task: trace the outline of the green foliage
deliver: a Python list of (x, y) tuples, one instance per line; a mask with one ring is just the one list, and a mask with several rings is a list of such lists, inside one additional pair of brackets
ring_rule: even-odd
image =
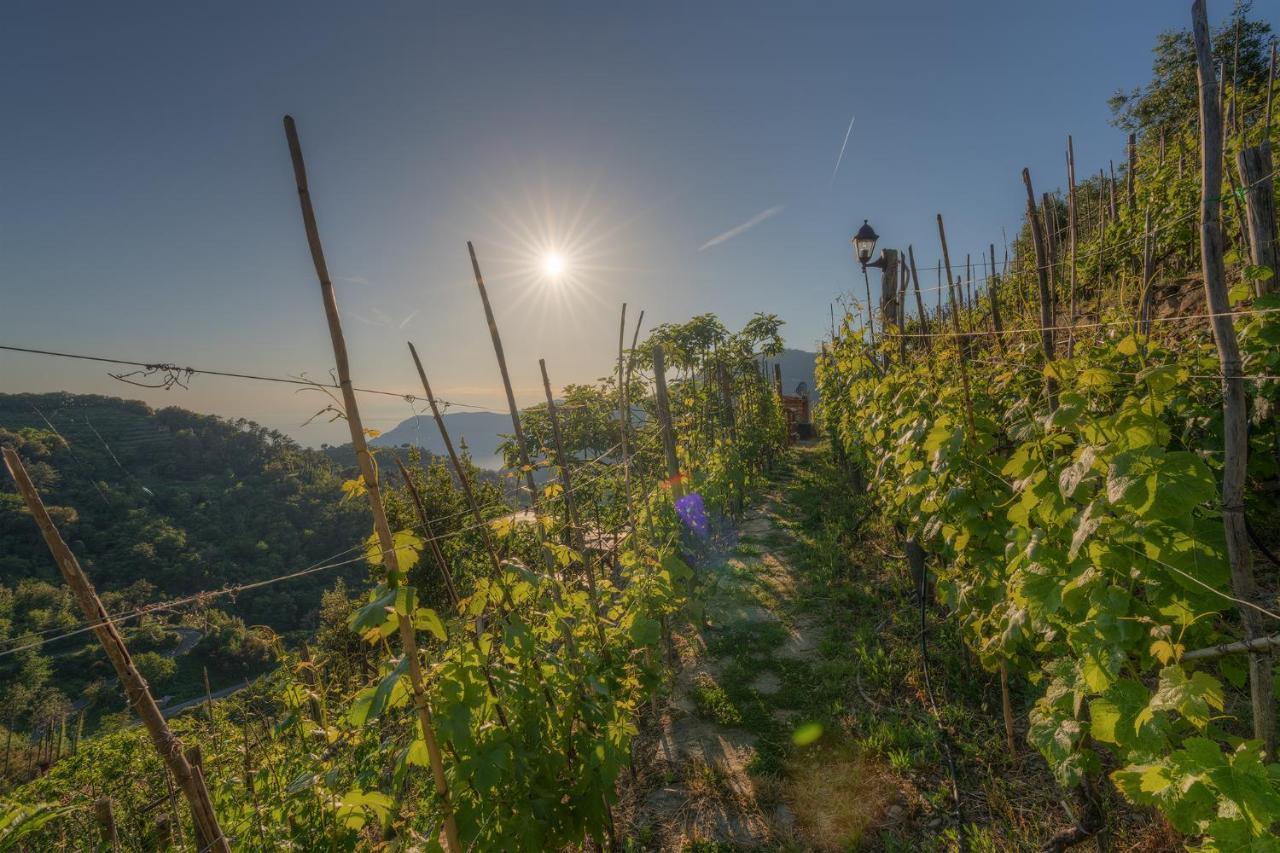
[[(1209, 370), (1210, 342), (1202, 336), (1160, 340), (1117, 334), (1098, 338), (1076, 337), (1074, 356), (1047, 364), (1029, 336), (1000, 359), (967, 358), (974, 417), (970, 430), (954, 350), (935, 350), (882, 372), (868, 361), (882, 358), (854, 336), (846, 334), (820, 369), (824, 416), (848, 458), (864, 472), (883, 511), (937, 557), (938, 593), (955, 612), (969, 644), (989, 669), (1005, 663), (1040, 685), (1028, 736), (1065, 786), (1100, 770), (1099, 748), (1113, 752), (1122, 768), (1111, 775), (1122, 792), (1136, 803), (1158, 805), (1183, 833), (1209, 836), (1225, 850), (1245, 839), (1260, 845), (1280, 816), (1280, 765), (1264, 766), (1227, 693), (1239, 670), (1230, 659), (1183, 664), (1184, 650), (1229, 641), (1235, 629), (1215, 470), (1220, 405), (1217, 385), (1189, 380)], [(1241, 329), (1247, 371), (1268, 372), (1273, 349), (1263, 344), (1280, 324), (1274, 314), (1257, 314)], [(1276, 426), (1259, 423), (1253, 437), (1261, 447), (1275, 446)], [(1255, 382), (1258, 405), (1274, 406), (1276, 384)], [(1057, 382), (1057, 409), (1050, 407), (1045, 379)], [(1266, 472), (1265, 455), (1253, 474)]]

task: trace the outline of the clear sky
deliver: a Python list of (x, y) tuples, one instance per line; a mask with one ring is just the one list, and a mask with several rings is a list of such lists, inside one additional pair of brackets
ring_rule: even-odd
[[(1156, 33), (1189, 24), (1189, 2), (951, 2), (441, 3), (375, 2), (69, 3), (4, 3), (0, 25), (0, 343), (278, 375), (326, 376), (333, 359), (303, 232), (280, 117), (296, 116), (358, 384), (414, 391), (417, 383), (403, 342), (414, 339), (440, 396), (498, 408), (502, 394), (464, 244), (473, 239), (488, 277), (520, 402), (541, 398), (536, 359), (546, 357), (555, 384), (605, 376), (616, 348), (619, 304), (646, 310), (646, 326), (713, 310), (732, 328), (760, 310), (783, 316), (789, 345), (810, 349), (821, 336), (832, 297), (858, 283), (848, 238), (869, 217), (888, 247), (913, 243), (922, 264), (938, 257), (934, 213), (945, 214), (954, 255), (981, 250), (1019, 219), (1024, 165), (1046, 191), (1065, 182), (1064, 139), (1074, 133), (1078, 170), (1084, 176), (1123, 152), (1123, 134), (1108, 124), (1107, 96), (1147, 81)], [(190, 390), (146, 391), (110, 380), (102, 366), (0, 352), (0, 391), (64, 390), (113, 394), (256, 420), (310, 443), (346, 440), (343, 424), (299, 426), (323, 401), (284, 387), (196, 376)], [(366, 424), (386, 429), (412, 413), (403, 401), (367, 398)], [(546, 250), (563, 254), (567, 277), (551, 284), (538, 269)], [(1231, 10), (1218, 0), (1209, 10), (1217, 21)], [(852, 117), (839, 173), (832, 172)]]

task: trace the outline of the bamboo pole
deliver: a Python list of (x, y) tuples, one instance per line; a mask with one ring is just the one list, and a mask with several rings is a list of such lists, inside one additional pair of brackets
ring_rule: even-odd
[(631, 501), (631, 482), (628, 437), (630, 421), (630, 413), (627, 396), (624, 355), (627, 304), (623, 302), (621, 312), (618, 341), (618, 400), (620, 447), (624, 478), (624, 498), (628, 524), (634, 529), (634, 519)]
[(426, 512), (424, 503), (408, 469), (397, 455), (395, 460), (413, 504), (429, 548), (433, 556), (449, 601), (456, 608), (460, 601), (448, 562), (440, 546), (434, 529)]
[[(399, 585), (403, 579), (396, 555), (394, 541), (383, 507), (376, 469), (368, 448), (351, 379), (347, 352), (333, 286), (329, 275), (310, 196), (304, 160), (294, 121), (291, 116), (285, 116), (284, 125), (292, 162), (306, 235), (322, 295), (345, 412), (353, 447), (362, 475), (389, 586)], [(433, 728), (414, 630), (411, 618), (400, 618), (399, 633), (408, 660), (410, 680), (418, 719), (427, 748), (435, 784), (441, 802), (445, 825), (446, 846), (450, 853), (459, 853), (461, 848), (439, 747)]]
[(201, 777), (194, 773), (184, 756), (182, 743), (172, 732), (155, 702), (145, 681), (134, 665), (127, 648), (78, 561), (59, 533), (18, 455), (12, 448), (4, 447), (3, 454), (5, 464), (65, 581), (115, 669), (131, 705), (142, 721), (156, 750), (176, 779), (190, 805), (197, 830), (212, 850), (230, 852), (230, 847), (220, 827), (207, 790)]
[(414, 344), (408, 343), (410, 353), (421, 382), (436, 425), (446, 449), (447, 454), (474, 520), (481, 531), (485, 544), (493, 579), (497, 582), (501, 581), (503, 573), (488, 525), (483, 517), (469, 476), (456, 450), (452, 440)]
[(468, 240), (467, 246), (477, 287), (481, 298), (495, 354), (498, 364), (513, 425), (513, 434), (516, 440), (529, 494), (530, 507), (536, 509), (537, 499), (537, 491), (518, 408), (514, 396), (501, 339), (473, 244)]
[[(1248, 448), (1246, 395), (1238, 343), (1228, 302), (1220, 220), (1222, 172), (1221, 116), (1215, 94), (1216, 89), (1205, 0), (1194, 0), (1192, 7), (1194, 45), (1196, 50), (1202, 161), (1200, 234), (1204, 287), (1222, 373), (1224, 433), (1223, 461), (1222, 512), (1234, 596), (1250, 603), (1257, 593), (1245, 520), (1244, 495)], [(1269, 654), (1249, 653), (1249, 664), (1254, 736), (1263, 742), (1269, 760), (1276, 758), (1276, 718), (1272, 682), (1272, 660)], [(1265, 636), (1257, 610), (1241, 605), (1240, 614), (1246, 640), (1253, 641)]]

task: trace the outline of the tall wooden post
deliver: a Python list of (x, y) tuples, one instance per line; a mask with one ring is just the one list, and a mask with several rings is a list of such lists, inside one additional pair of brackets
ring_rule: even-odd
[[(883, 266), (881, 279), (880, 310), (882, 337), (888, 337), (891, 329), (897, 325), (898, 253), (895, 249), (884, 249), (882, 253)], [(890, 358), (886, 352), (885, 359)]]
[(662, 345), (655, 345), (653, 351), (657, 408), (662, 434), (668, 477), (672, 493), (675, 498), (683, 496), (684, 492), (680, 476), (675, 437), (669, 402), (668, 392), (665, 374), (664, 351)]
[(1131, 215), (1136, 209), (1136, 192), (1137, 158), (1137, 148), (1136, 133), (1129, 133), (1127, 143), (1127, 153), (1128, 161), (1126, 177), (1126, 185), (1127, 207)]
[[(1244, 494), (1248, 447), (1246, 398), (1239, 348), (1228, 301), (1220, 219), (1220, 200), (1222, 181), (1222, 119), (1219, 111), (1205, 0), (1194, 0), (1192, 7), (1194, 45), (1196, 50), (1202, 161), (1200, 235), (1204, 286), (1222, 374), (1224, 430), (1222, 512), (1234, 597), (1251, 603), (1257, 593), (1245, 521)], [(1269, 760), (1276, 759), (1276, 717), (1272, 683), (1272, 657), (1264, 653), (1249, 653), (1249, 664), (1254, 736), (1263, 742)], [(1254, 608), (1241, 605), (1240, 613), (1246, 641), (1265, 636), (1259, 613)]]
[(976, 433), (968, 368), (969, 348), (959, 326), (959, 318), (956, 306), (955, 288), (952, 284), (953, 278), (951, 265), (942, 214), (937, 214), (937, 223), (946, 271), (951, 302), (953, 332), (956, 338), (959, 355), (959, 365), (962, 379), (968, 436), (973, 439)]
[(1254, 279), (1255, 294), (1261, 296), (1273, 291), (1280, 273), (1280, 253), (1277, 249), (1275, 208), (1274, 203), (1272, 154), (1269, 140), (1265, 137), (1258, 145), (1240, 150), (1236, 157), (1238, 170), (1245, 197), (1245, 208), (1251, 264), (1256, 267), (1266, 267), (1274, 273), (1270, 279)]
[(1069, 289), (1067, 358), (1071, 357), (1074, 347), (1074, 330), (1077, 308), (1077, 268), (1078, 222), (1077, 200), (1073, 140), (1069, 134), (1067, 142), (1068, 202), (1068, 235)]
[(624, 498), (628, 524), (634, 529), (635, 524), (631, 501), (631, 483), (629, 445), (629, 432), (631, 417), (626, 380), (624, 353), (627, 304), (623, 303), (621, 313), (618, 342), (618, 398), (620, 449), (624, 479)]
[[(285, 116), (284, 125), (293, 166), (305, 231), (321, 291), (349, 433), (362, 476), (389, 586), (398, 586), (403, 580), (395, 550), (394, 541), (382, 503), (376, 468), (368, 448), (351, 379), (347, 352), (334, 290), (328, 271), (309, 191), (305, 165), (295, 123), (291, 116)], [(452, 853), (459, 853), (461, 848), (438, 743), (434, 733), (412, 620), (401, 618), (399, 622), (399, 634), (407, 660), (414, 702), (444, 814), (447, 849)]]
[[(1027, 194), (1027, 214), (1034, 248), (1040, 306), (1041, 342), (1046, 363), (1054, 360), (1055, 354), (1052, 305), (1049, 275), (1050, 264), (1047, 255), (1044, 237), (1041, 232), (1041, 224), (1036, 211), (1035, 196), (1028, 168), (1023, 168), (1022, 175)], [(1051, 377), (1046, 377), (1046, 389), (1051, 411), (1057, 409), (1057, 382)]]
[(144, 679), (137, 670), (119, 633), (77, 560), (55, 526), (16, 452), (6, 446), (2, 451), (5, 464), (38, 527), (53, 558), (79, 606), (85, 620), (89, 623), (115, 669), (131, 705), (142, 721), (156, 750), (176, 779), (190, 805), (197, 830), (212, 850), (230, 852), (229, 844), (220, 827), (202, 776), (194, 773), (184, 756), (182, 743), (172, 732), (155, 702)]

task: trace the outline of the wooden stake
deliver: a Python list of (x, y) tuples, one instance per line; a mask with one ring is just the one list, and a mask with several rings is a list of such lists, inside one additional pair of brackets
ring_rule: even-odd
[(1014, 717), (1009, 686), (1008, 669), (1007, 662), (1002, 661), (999, 666), (1002, 701), (1002, 712), (1006, 733), (1007, 745), (1010, 755), (1017, 755), (1017, 746), (1014, 725)]
[[(1040, 221), (1035, 208), (1035, 196), (1028, 168), (1023, 168), (1022, 175), (1027, 194), (1027, 212), (1034, 250), (1040, 303), (1041, 342), (1046, 363), (1053, 362), (1055, 351), (1053, 326), (1052, 303), (1049, 278), (1049, 262), (1047, 256), (1044, 237), (1041, 233)], [(1057, 408), (1057, 382), (1051, 377), (1046, 376), (1046, 390), (1051, 412)]]
[(78, 604), (85, 619), (89, 623), (116, 671), (130, 703), (146, 728), (156, 750), (178, 782), (191, 807), (196, 827), (213, 850), (230, 852), (230, 848), (219, 824), (203, 779), (196, 775), (183, 756), (182, 743), (172, 732), (155, 702), (144, 679), (137, 670), (119, 633), (77, 560), (57, 530), (18, 455), (12, 448), (4, 447), (3, 454), (5, 464), (38, 527), (53, 558)]
[(620, 448), (624, 478), (624, 492), (625, 508), (628, 524), (633, 530), (635, 525), (631, 499), (631, 484), (628, 436), (631, 417), (627, 396), (624, 354), (627, 303), (623, 303), (621, 312), (618, 342), (618, 393)]
[(942, 215), (937, 213), (937, 223), (947, 277), (951, 303), (953, 331), (959, 352), (959, 363), (962, 380), (968, 436), (972, 440), (976, 434), (968, 370), (968, 348), (966, 340), (962, 337), (956, 305), (951, 265)]
[(1251, 264), (1256, 267), (1266, 267), (1275, 274), (1269, 280), (1255, 279), (1254, 284), (1256, 296), (1262, 296), (1274, 290), (1280, 271), (1280, 255), (1275, 238), (1276, 218), (1274, 201), (1272, 171), (1272, 154), (1269, 139), (1264, 138), (1257, 146), (1242, 149), (1237, 153), (1236, 162), (1244, 192)]
[(1078, 220), (1073, 141), (1069, 134), (1067, 142), (1068, 197), (1069, 280), (1069, 293), (1067, 358), (1072, 357), (1074, 346), (1074, 329), (1077, 311), (1077, 270)]
[(915, 300), (917, 307), (921, 333), (926, 351), (931, 351), (931, 342), (928, 333), (929, 329), (926, 311), (923, 302), (916, 264), (914, 259), (913, 246), (909, 244), (907, 252), (910, 276), (912, 281)]
[(310, 694), (308, 698), (308, 708), (314, 723), (323, 728), (326, 724), (324, 709), (321, 699), (321, 686), (315, 664), (311, 656), (308, 644), (304, 641), (300, 645), (299, 654), (301, 664), (300, 668), (302, 681), (307, 687)]
[(667, 468), (667, 474), (673, 498), (677, 499), (683, 496), (684, 492), (680, 477), (674, 429), (671, 416), (665, 370), (663, 346), (655, 345), (653, 351), (657, 408), (661, 428)]
[(212, 693), (207, 668), (207, 666), (202, 668), (204, 685), (206, 690), (206, 705), (207, 717), (211, 723), (214, 719), (212, 700)]
[[(1192, 7), (1194, 45), (1196, 49), (1202, 160), (1200, 235), (1204, 286), (1222, 374), (1224, 431), (1222, 513), (1234, 596), (1249, 603), (1257, 595), (1244, 513), (1244, 494), (1248, 449), (1246, 396), (1239, 347), (1230, 311), (1223, 255), (1219, 199), (1222, 183), (1222, 157), (1221, 116), (1215, 94), (1216, 89), (1205, 0), (1194, 0)], [(1250, 653), (1249, 661), (1254, 737), (1262, 741), (1269, 760), (1276, 759), (1276, 717), (1272, 683), (1272, 660), (1270, 654)], [(1265, 637), (1258, 611), (1241, 605), (1240, 613), (1246, 641)]]
[(415, 347), (412, 343), (407, 343), (429, 404), (435, 422), (473, 518), (481, 531), (489, 558), (492, 578), (497, 582), (501, 581), (503, 573), (488, 525), (482, 514), (469, 476), (455, 448)]
[[(434, 529), (427, 515), (424, 504), (408, 469), (397, 455), (395, 460), (413, 504), (429, 548), (433, 556), (449, 601), (456, 608), (460, 601), (448, 562), (441, 548)], [(482, 518), (478, 523), (484, 523)]]
[(990, 304), (994, 336), (1001, 353), (1006, 353), (1006, 346), (1003, 336), (1003, 329), (999, 306), (999, 292), (1000, 280), (995, 271), (996, 267), (994, 244), (989, 244), (990, 260), (990, 275), (987, 285)]
[(1109, 160), (1110, 179), (1108, 184), (1109, 192), (1109, 219), (1112, 223), (1118, 220), (1118, 216), (1116, 194), (1116, 179), (1114, 169), (1114, 160)]
[(1136, 209), (1136, 185), (1137, 163), (1137, 152), (1136, 133), (1129, 133), (1127, 143), (1127, 150), (1128, 162), (1126, 178), (1127, 195), (1127, 207), (1131, 215)]
[(513, 392), (500, 335), (478, 262), (473, 244), (468, 240), (467, 245), (476, 283), (482, 302), (492, 342), (499, 368), (513, 425), (513, 434), (517, 443), (521, 464), (524, 470), (526, 485), (529, 493), (530, 507), (536, 509), (538, 491), (533, 476), (533, 469), (530, 463), (523, 428)]
[(103, 797), (96, 800), (94, 808), (95, 818), (100, 825), (102, 844), (103, 848), (114, 851), (119, 849), (119, 839), (113, 809), (112, 800), (108, 797)]
[(1142, 258), (1142, 278), (1139, 303), (1139, 326), (1141, 334), (1145, 337), (1149, 335), (1150, 331), (1153, 295), (1152, 286), (1154, 275), (1154, 235), (1151, 225), (1151, 211), (1149, 205), (1144, 212), (1144, 226)]
[[(308, 187), (305, 165), (295, 123), (291, 116), (285, 116), (284, 125), (292, 161), (306, 235), (321, 290), (345, 412), (354, 451), (360, 467), (389, 586), (397, 586), (404, 580), (396, 556), (394, 541), (383, 507), (375, 465), (368, 448), (351, 379), (347, 352), (333, 286), (329, 276)], [(440, 797), (445, 821), (446, 846), (450, 853), (460, 853), (461, 848), (438, 743), (434, 733), (412, 620), (404, 617), (399, 622), (399, 634), (408, 660), (410, 679), (418, 719), (428, 751), (436, 788)]]

